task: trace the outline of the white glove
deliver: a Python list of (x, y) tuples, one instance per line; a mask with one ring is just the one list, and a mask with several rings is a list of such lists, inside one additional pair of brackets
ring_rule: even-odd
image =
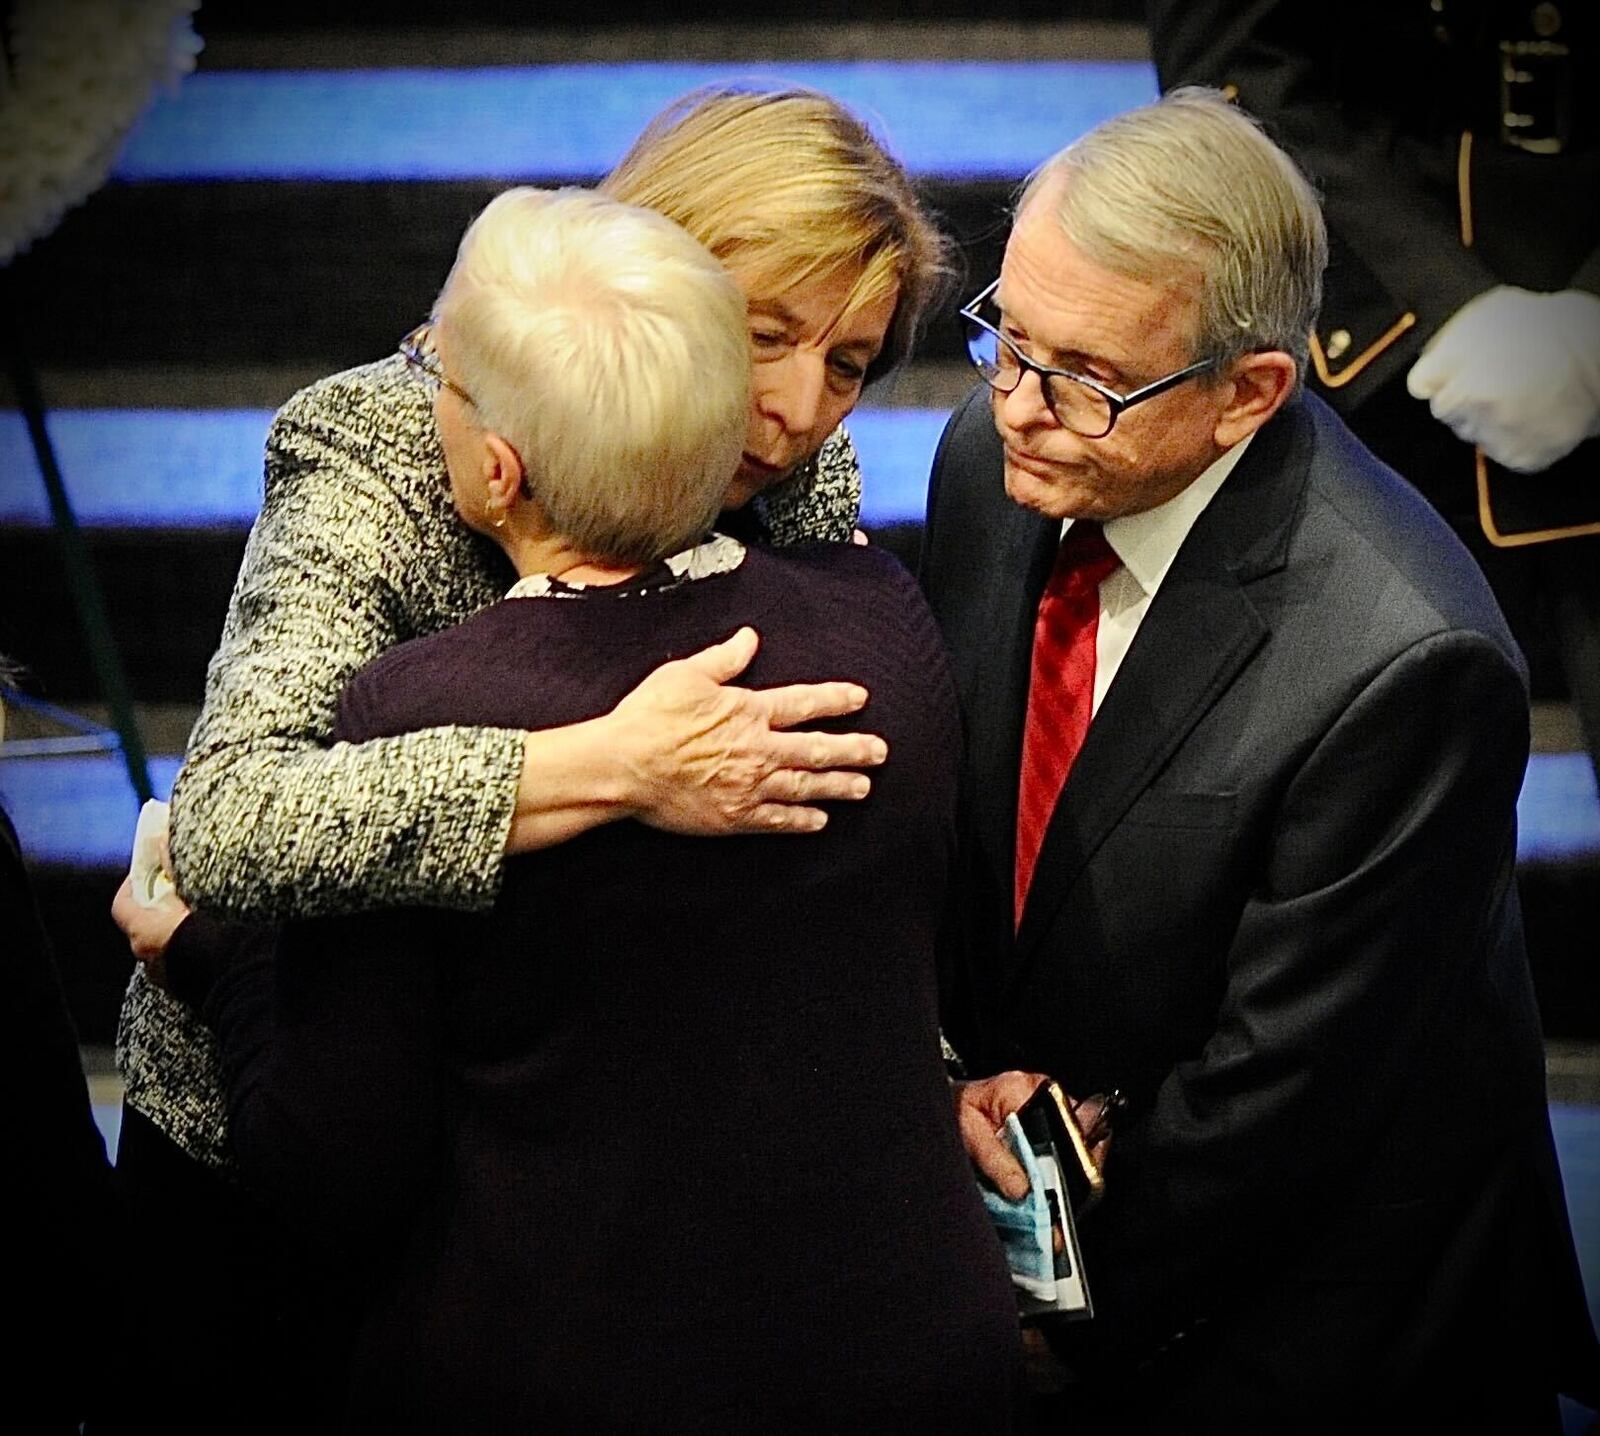
[(1600, 435), (1600, 297), (1577, 289), (1544, 294), (1503, 285), (1481, 294), (1460, 309), (1434, 336), (1406, 378), (1413, 397), (1429, 401), (1432, 414), (1464, 441), (1476, 444), (1502, 466), (1529, 474), (1542, 471), (1572, 451), (1582, 440)]

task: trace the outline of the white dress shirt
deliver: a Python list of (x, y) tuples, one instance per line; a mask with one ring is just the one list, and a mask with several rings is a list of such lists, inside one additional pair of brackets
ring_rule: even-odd
[[(1106, 521), (1103, 533), (1121, 563), (1099, 586), (1100, 613), (1096, 639), (1096, 662), (1092, 715), (1097, 714), (1154, 597), (1189, 532), (1251, 442), (1253, 434), (1231, 447), (1174, 497), (1156, 508)], [(1063, 523), (1063, 536), (1074, 521)]]

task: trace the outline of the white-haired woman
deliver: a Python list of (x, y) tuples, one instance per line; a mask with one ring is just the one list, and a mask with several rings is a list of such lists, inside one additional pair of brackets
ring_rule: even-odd
[[(287, 1209), (377, 1253), (351, 1367), (347, 1430), (818, 1431), (1008, 1431), (1019, 1347), (1013, 1297), (954, 1125), (937, 1033), (934, 928), (953, 840), (959, 717), (931, 615), (893, 558), (845, 544), (780, 555), (710, 531), (745, 439), (750, 370), (744, 296), (706, 252), (660, 216), (580, 192), (513, 192), (497, 199), (467, 232), (426, 345), (411, 352), (430, 382), (457, 512), (504, 553), (519, 575), (506, 596), (453, 629), (404, 644), (366, 668), (343, 692), (335, 736), (359, 743), (447, 725), (544, 729), (606, 712), (663, 658), (696, 650), (745, 617), (763, 629), (752, 681), (788, 685), (836, 672), (872, 690), (874, 722), (895, 749), (869, 804), (844, 810), (814, 841), (701, 840), (626, 821), (511, 861), (491, 913), (396, 909), (289, 924), (276, 953), (215, 972), (175, 945), (168, 970), (175, 993), (204, 1007), (234, 1071), (232, 1115), (241, 1164)], [(538, 375), (538, 405), (520, 399), (529, 372)]]

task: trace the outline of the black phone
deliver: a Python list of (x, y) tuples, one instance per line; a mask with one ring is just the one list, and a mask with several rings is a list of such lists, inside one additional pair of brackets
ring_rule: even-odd
[(1091, 1157), (1088, 1143), (1068, 1097), (1054, 1080), (1045, 1080), (1017, 1114), (1025, 1133), (1037, 1149), (1042, 1139), (1048, 1141), (1056, 1150), (1067, 1197), (1075, 1219), (1090, 1209), (1104, 1193), (1104, 1178)]

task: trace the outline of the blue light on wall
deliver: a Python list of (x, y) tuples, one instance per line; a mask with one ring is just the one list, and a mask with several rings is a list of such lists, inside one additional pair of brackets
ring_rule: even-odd
[(1011, 63), (918, 62), (578, 65), (449, 70), (201, 72), (186, 80), (176, 96), (159, 99), (131, 138), (114, 173), (123, 180), (309, 179), (313, 180), (588, 179), (608, 171), (655, 112), (673, 99), (707, 82), (802, 83), (834, 95), (869, 119), (915, 174), (1015, 180), (1102, 119), (1155, 98), (1154, 68), (1147, 62), (1036, 61)]

